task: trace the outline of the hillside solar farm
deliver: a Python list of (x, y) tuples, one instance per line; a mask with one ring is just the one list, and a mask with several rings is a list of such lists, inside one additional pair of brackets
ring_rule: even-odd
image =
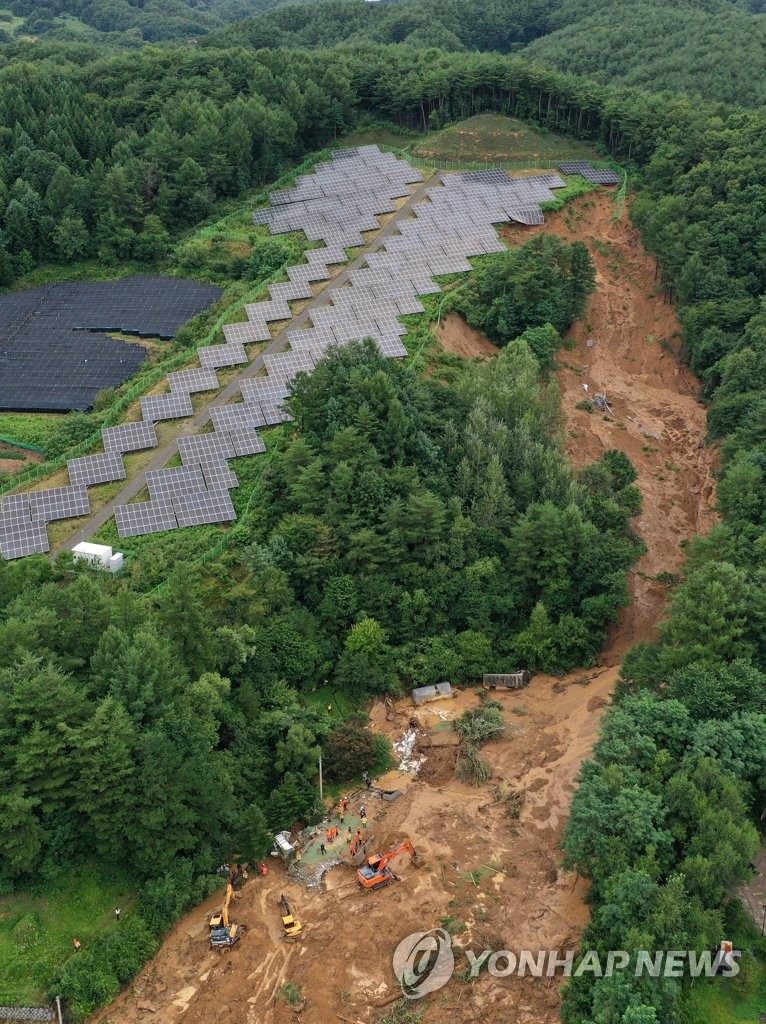
[(72, 1024), (743, 1024), (766, 1019), (766, 249), (766, 0), (541, 0), (12, 0), (0, 17), (0, 1019)]
[[(325, 244), (308, 252), (308, 262), (288, 269), (289, 282), (270, 286), (270, 300), (246, 306), (247, 321), (224, 326), (225, 342), (198, 350), (200, 368), (170, 373), (167, 392), (141, 398), (142, 421), (103, 429), (104, 453), (69, 461), (70, 486), (5, 497), (0, 508), (0, 551), (6, 560), (49, 550), (46, 522), (89, 514), (87, 486), (126, 478), (122, 454), (157, 447), (156, 423), (193, 416), (192, 394), (219, 390), (217, 369), (250, 363), (244, 344), (272, 339), (269, 322), (291, 320), (290, 301), (313, 298), (312, 282), (330, 278), (329, 266), (347, 262), (346, 248), (365, 245), (363, 232), (379, 229), (378, 215), (396, 214), (396, 230), (367, 249), (361, 268), (351, 270), (343, 287), (332, 284), (325, 293), (326, 302), (310, 310), (311, 326), (282, 331), (277, 350), (263, 354), (264, 373), (241, 381), (241, 402), (212, 406), (209, 417), (214, 430), (178, 440), (183, 467), (153, 470), (145, 475), (150, 500), (114, 506), (118, 535), (124, 538), (237, 519), (229, 492), (239, 483), (227, 462), (266, 450), (257, 430), (290, 420), (284, 404), (296, 374), (310, 372), (331, 346), (373, 337), (381, 354), (396, 359), (407, 355), (400, 316), (425, 311), (417, 296), (440, 291), (434, 277), (470, 271), (469, 257), (506, 251), (493, 226), (502, 222), (539, 226), (544, 220), (541, 205), (553, 200), (566, 181), (555, 173), (514, 178), (501, 169), (437, 175), (423, 188), (423, 174), (400, 158), (371, 145), (338, 150), (291, 189), (271, 193), (271, 207), (253, 214), (255, 223), (266, 224), (274, 235), (301, 229), (310, 240)], [(86, 322), (104, 329), (119, 322), (123, 330), (168, 336), (196, 310), (216, 299), (218, 289), (158, 278), (143, 278), (110, 285), (75, 286), (44, 296), (39, 306), (57, 326), (80, 332)], [(562, 165), (562, 170), (601, 184), (619, 184), (615, 171), (598, 171), (585, 161)], [(397, 213), (396, 199), (410, 198), (413, 185), (420, 187), (404, 218)], [(47, 377), (55, 391), (59, 387), (56, 374)], [(73, 300), (81, 294), (83, 307)]]

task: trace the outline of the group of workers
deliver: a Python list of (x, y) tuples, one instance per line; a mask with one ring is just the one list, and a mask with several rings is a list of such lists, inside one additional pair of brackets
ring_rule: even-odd
[[(325, 840), (320, 843), (320, 856), (325, 856), (328, 851), (328, 846), (332, 846), (341, 834), (341, 827), (345, 825), (345, 818), (349, 803), (348, 797), (342, 797), (330, 812), (331, 819), (337, 816), (339, 824), (330, 824), (325, 833)], [(352, 856), (363, 846), (366, 839), (366, 830), (368, 823), (366, 805), (360, 804), (358, 813), (362, 826), (357, 828), (355, 833), (350, 825), (345, 828), (345, 841), (349, 848)], [(368, 774), (364, 773), (366, 777), (365, 781), (370, 778)]]

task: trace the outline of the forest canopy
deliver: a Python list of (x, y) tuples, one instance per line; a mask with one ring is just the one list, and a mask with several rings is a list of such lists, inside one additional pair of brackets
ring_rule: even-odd
[(203, 575), (182, 567), (152, 598), (134, 593), (127, 579), (113, 583), (87, 570), (62, 574), (43, 558), (0, 565), (0, 770), (11, 782), (0, 799), (0, 881), (6, 884), (88, 857), (133, 872), (139, 881), (191, 868), (194, 874), (212, 872), (229, 849), (242, 847), (263, 856), (260, 837), (315, 814), (317, 757), (331, 732), (324, 707), (305, 699), (328, 679), (343, 693), (355, 699), (449, 678), (466, 683), (515, 659), (548, 669), (563, 669), (595, 659), (608, 626), (627, 599), (625, 572), (641, 548), (628, 527), (638, 501), (629, 462), (607, 455), (576, 478), (555, 435), (558, 412), (555, 388), (541, 382), (538, 364), (524, 343), (510, 347), (490, 366), (471, 366), (454, 389), (423, 379), (383, 357), (370, 341), (335, 351), (309, 376), (299, 375), (290, 404), (298, 430), (268, 469), (257, 492), (250, 541)]
[[(595, 270), (586, 245), (578, 241), (567, 245), (554, 235), (540, 235), (517, 248), (487, 258), (465, 283), (449, 292), (449, 308), (459, 313), (472, 325), (501, 346), (523, 335), (542, 365), (551, 367), (559, 339), (584, 311), (587, 300), (595, 288)], [(541, 333), (546, 326), (552, 330)]]

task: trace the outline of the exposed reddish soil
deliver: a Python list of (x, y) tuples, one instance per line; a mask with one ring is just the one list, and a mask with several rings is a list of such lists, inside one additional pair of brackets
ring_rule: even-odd
[[(474, 789), (454, 779), (454, 736), (443, 723), (479, 700), (474, 691), (417, 710), (422, 729), (418, 749), (428, 758), (419, 779), (389, 780), (405, 790), (395, 803), (367, 800), (368, 814), (381, 851), (408, 836), (425, 862), (419, 868), (399, 858), (395, 869), (401, 880), (376, 894), (360, 893), (350, 864), (330, 870), (324, 892), (312, 892), (287, 877), (275, 861), (267, 879), (253, 878), (244, 889), (234, 915), (249, 927), (243, 942), (228, 954), (210, 952), (205, 921), (217, 900), (197, 908), (173, 930), (157, 956), (117, 1001), (93, 1019), (100, 1024), (230, 1021), (234, 1024), (361, 1024), (376, 1021), (399, 992), (390, 961), (397, 943), (410, 932), (429, 930), (447, 916), (467, 926), (454, 940), (461, 947), (534, 950), (575, 948), (587, 918), (584, 882), (561, 870), (559, 848), (580, 763), (588, 755), (617, 678), (622, 653), (638, 640), (650, 636), (665, 607), (666, 588), (646, 577), (681, 567), (681, 541), (712, 525), (714, 456), (700, 445), (705, 433), (705, 414), (695, 397), (698, 385), (672, 355), (679, 328), (672, 308), (654, 290), (654, 265), (628, 221), (612, 224), (613, 197), (586, 197), (552, 217), (544, 229), (588, 242), (598, 267), (598, 286), (583, 323), (572, 331), (573, 350), (562, 352), (560, 380), (570, 456), (579, 467), (613, 446), (626, 452), (638, 470), (645, 508), (636, 525), (649, 550), (630, 579), (634, 602), (615, 629), (600, 667), (559, 679), (538, 675), (527, 689), (502, 695), (507, 735), (482, 749), (495, 774), (487, 785)], [(484, 972), (473, 985), (455, 979), (417, 1005), (428, 1024), (556, 1024), (559, 1018), (558, 978), (493, 978)], [(371, 727), (400, 737), (414, 709), (403, 700), (391, 708), (374, 706)], [(276, 900), (284, 890), (306, 928), (301, 944), (283, 944)], [(442, 326), (444, 346), (472, 358), (487, 352), (457, 321)], [(586, 396), (606, 390), (613, 418), (574, 409)], [(296, 1008), (278, 994), (285, 981), (301, 987)], [(509, 815), (507, 795), (514, 790), (524, 799), (518, 820)], [(458, 972), (467, 965), (463, 953), (456, 953)], [(522, 235), (520, 229), (507, 229), (509, 241)], [(599, 253), (592, 239), (611, 247)]]
[[(575, 324), (568, 337), (574, 348), (560, 351), (558, 376), (566, 425), (566, 448), (576, 468), (590, 462), (612, 447), (625, 452), (636, 468), (644, 506), (634, 525), (649, 549), (630, 576), (632, 603), (613, 632), (606, 658), (613, 665), (638, 641), (653, 637), (655, 624), (662, 618), (667, 596), (666, 587), (650, 577), (678, 572), (683, 562), (682, 541), (709, 531), (714, 522), (716, 452), (704, 446), (707, 414), (698, 400), (699, 383), (675, 356), (680, 346), (681, 329), (673, 306), (665, 302), (655, 280), (655, 261), (646, 251), (626, 212), (619, 223), (613, 223), (614, 196), (603, 191), (578, 199), (558, 213), (548, 216), (545, 228), (507, 228), (502, 234), (510, 243), (537, 231), (553, 231), (569, 241), (579, 239), (587, 243), (597, 269), (597, 286), (582, 320)], [(613, 415), (577, 410), (576, 405), (598, 393), (605, 393)]]
[[(4, 444), (0, 444), (0, 474), (5, 473), (17, 473), (35, 463), (43, 461), (43, 456), (33, 452), (13, 446)], [(17, 458), (8, 458), (6, 453), (13, 452), (24, 457), (23, 459)]]
[[(390, 962), (394, 948), (405, 935), (434, 927), (447, 915), (468, 926), (454, 940), (459, 947), (533, 950), (574, 948), (587, 918), (584, 883), (558, 869), (558, 849), (578, 766), (593, 744), (601, 714), (618, 674), (615, 667), (576, 674), (563, 680), (538, 675), (528, 689), (499, 696), (506, 709), (507, 737), (482, 749), (495, 770), (492, 782), (478, 789), (460, 783), (453, 777), (454, 747), (430, 747), (428, 731), (479, 702), (474, 691), (464, 691), (457, 699), (418, 709), (428, 761), (420, 779), (404, 778), (404, 795), (392, 804), (366, 799), (370, 825), (382, 851), (410, 837), (423, 861), (417, 868), (403, 855), (393, 864), (400, 881), (371, 895), (359, 890), (351, 864), (337, 866), (328, 873), (325, 893), (314, 893), (286, 877), (283, 867), (272, 857), (268, 878), (251, 877), (235, 906), (234, 916), (248, 927), (242, 943), (230, 953), (212, 953), (208, 947), (206, 921), (218, 901), (215, 897), (193, 911), (174, 929), (157, 956), (118, 1000), (94, 1019), (101, 1024), (131, 1024), (144, 1020), (164, 1024), (182, 1019), (190, 1024), (209, 1024), (210, 1019), (249, 1024), (278, 1024), (378, 1020), (384, 1003), (399, 992)], [(462, 1022), (556, 1024), (559, 1004), (557, 979), (494, 979), (485, 974), (472, 986), (453, 979), (443, 991), (418, 1004), (427, 1023)], [(373, 727), (399, 737), (406, 727), (413, 708), (404, 700), (387, 713), (381, 704), (372, 709)], [(306, 930), (301, 944), (283, 943), (276, 901), (285, 891)], [(300, 986), (305, 1005), (300, 1015), (278, 994), (285, 981)], [(513, 789), (526, 794), (520, 820), (510, 818), (502, 797)], [(468, 963), (463, 953), (456, 952), (457, 971)], [(440, 727), (432, 735), (437, 744), (446, 735)], [(388, 784), (403, 785), (393, 772)]]
[(464, 358), (488, 358), (498, 353), (500, 349), (479, 332), (472, 328), (459, 316), (453, 313), (448, 313), (441, 322), (436, 332), (442, 346), (445, 350)]

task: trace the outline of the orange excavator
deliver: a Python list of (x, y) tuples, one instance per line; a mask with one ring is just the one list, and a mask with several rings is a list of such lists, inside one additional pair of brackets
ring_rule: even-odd
[(376, 854), (368, 858), (365, 863), (361, 865), (357, 871), (357, 879), (364, 890), (370, 891), (379, 889), (397, 880), (397, 876), (388, 867), (388, 863), (401, 853), (408, 850), (416, 867), (419, 862), (417, 853), (410, 840), (405, 840), (397, 846), (383, 855)]
[(220, 912), (213, 914), (209, 920), (210, 934), (210, 945), (214, 948), (220, 949), (233, 947), (242, 937), (244, 928), (239, 922), (230, 922), (229, 915), (229, 908), (234, 896), (234, 888), (230, 882), (226, 887), (226, 892)]

